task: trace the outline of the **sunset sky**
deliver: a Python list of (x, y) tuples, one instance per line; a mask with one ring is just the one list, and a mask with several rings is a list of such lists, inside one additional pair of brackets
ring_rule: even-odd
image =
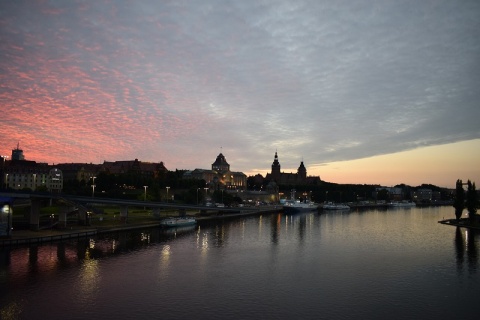
[(453, 188), (457, 179), (480, 181), (480, 1), (437, 0), (433, 1), (393, 0), (325, 1), (321, 0), (233, 1), (218, 0), (186, 1), (62, 1), (2, 0), (0, 6), (0, 154), (9, 156), (19, 142), (27, 160), (52, 163), (78, 162), (99, 163), (118, 160), (163, 161), (169, 170), (209, 168), (221, 151), (234, 170), (250, 175), (270, 172), (276, 150), (283, 172), (295, 172), (303, 159), (308, 175), (318, 175), (327, 182), (392, 185), (403, 183), (415, 186), (426, 183)]

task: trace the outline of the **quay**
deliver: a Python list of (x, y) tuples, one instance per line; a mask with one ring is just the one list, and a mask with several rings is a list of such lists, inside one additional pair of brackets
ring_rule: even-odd
[[(12, 235), (7, 238), (0, 238), (0, 247), (7, 247), (11, 246), (35, 244), (82, 238), (103, 234), (121, 231), (160, 227), (161, 218), (153, 219), (152, 220), (121, 224), (106, 226), (84, 226), (78, 225), (69, 227), (65, 229), (21, 230), (13, 230)], [(199, 215), (194, 217), (199, 221), (226, 219), (255, 215), (277, 213), (282, 210), (282, 206), (275, 206), (273, 207), (265, 208), (237, 213), (232, 213), (224, 214), (220, 212), (206, 216)]]

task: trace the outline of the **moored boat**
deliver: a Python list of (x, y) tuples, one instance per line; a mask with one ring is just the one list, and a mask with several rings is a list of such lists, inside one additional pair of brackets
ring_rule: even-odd
[(387, 205), (390, 207), (414, 207), (417, 205), (414, 202), (410, 201), (401, 201), (397, 202), (392, 202)]
[(349, 210), (350, 208), (348, 205), (339, 203), (328, 202), (328, 203), (323, 204), (322, 208), (324, 209), (322, 210)]
[(308, 202), (292, 201), (288, 200), (290, 201), (286, 201), (283, 207), (285, 213), (294, 213), (305, 212), (314, 211), (318, 209), (318, 204), (312, 202), (306, 201)]
[(196, 220), (195, 218), (187, 217), (172, 217), (164, 219), (160, 222), (161, 227), (162, 226), (167, 227), (177, 227), (184, 226), (195, 225), (197, 221)]
[(295, 200), (295, 190), (292, 190), (291, 196), (291, 200), (286, 200), (283, 206), (283, 209), (285, 213), (296, 213), (305, 212), (316, 211), (318, 208), (318, 204), (315, 203), (308, 200), (303, 201), (305, 202), (298, 201), (300, 200)]

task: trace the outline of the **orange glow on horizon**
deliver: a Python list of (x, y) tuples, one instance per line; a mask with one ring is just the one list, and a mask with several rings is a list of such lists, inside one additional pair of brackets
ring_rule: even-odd
[[(347, 161), (342, 161), (313, 165), (306, 162), (308, 176), (319, 176), (323, 181), (341, 184), (377, 184), (385, 186), (392, 186), (404, 183), (413, 186), (424, 184), (432, 184), (441, 187), (454, 188), (457, 179), (476, 181), (480, 184), (480, 139), (422, 148), (397, 153)], [(247, 175), (255, 175), (259, 173), (264, 176), (271, 170), (248, 172)], [(282, 172), (296, 172), (297, 168), (282, 168)]]

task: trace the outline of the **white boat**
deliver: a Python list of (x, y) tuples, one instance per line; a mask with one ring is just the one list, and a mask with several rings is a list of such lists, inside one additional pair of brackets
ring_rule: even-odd
[(296, 213), (303, 212), (314, 211), (318, 209), (318, 204), (309, 201), (305, 202), (287, 200), (284, 205), (283, 209), (285, 213)]
[(188, 225), (175, 227), (164, 227), (162, 233), (168, 235), (178, 236), (178, 235), (190, 233), (190, 232), (195, 231), (196, 226), (193, 223), (192, 225)]
[(350, 208), (349, 206), (345, 204), (337, 203), (327, 202), (329, 203), (326, 203), (322, 206), (323, 210), (349, 210)]
[(167, 227), (179, 227), (184, 226), (195, 225), (197, 221), (196, 220), (195, 218), (187, 217), (172, 217), (164, 219), (160, 222), (161, 227), (162, 226)]
[(414, 207), (417, 205), (414, 202), (410, 201), (402, 201), (398, 202), (392, 202), (387, 205), (390, 207)]
[(295, 190), (292, 190), (291, 200), (286, 200), (283, 206), (283, 209), (285, 213), (296, 213), (305, 212), (316, 211), (318, 208), (318, 204), (315, 203), (307, 200), (303, 201), (305, 202), (298, 201), (300, 200), (295, 200)]

